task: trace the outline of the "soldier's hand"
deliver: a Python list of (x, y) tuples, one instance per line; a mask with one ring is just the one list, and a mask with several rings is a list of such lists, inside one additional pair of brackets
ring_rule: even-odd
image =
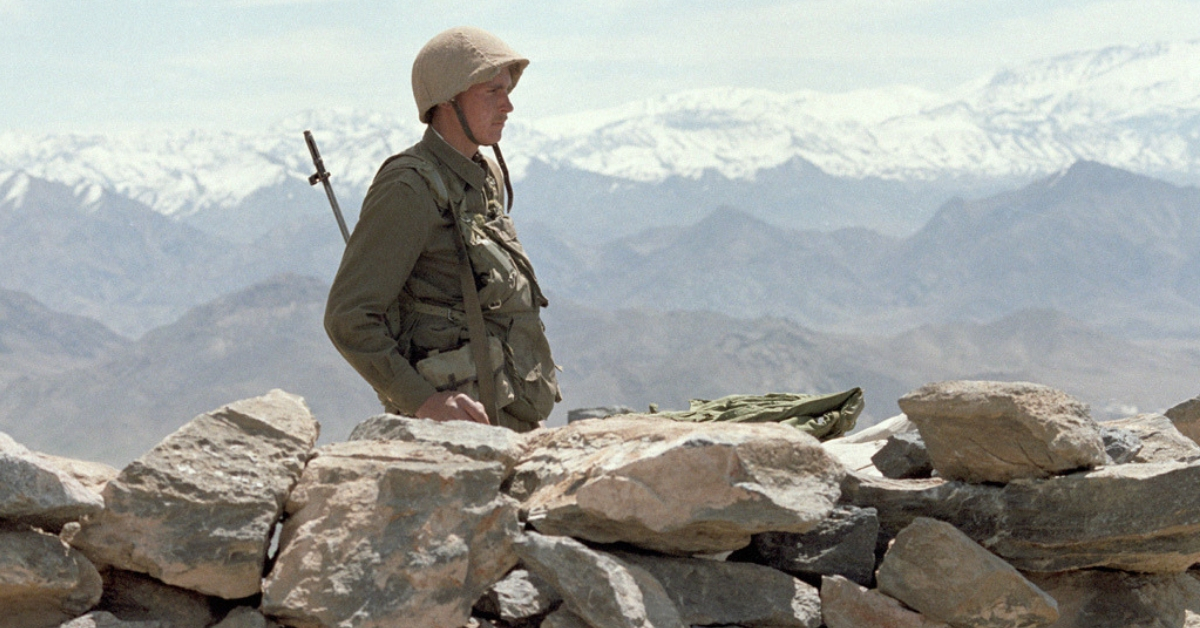
[(417, 418), (426, 418), (438, 421), (448, 421), (459, 420), (490, 424), (483, 405), (466, 394), (453, 391), (436, 392), (427, 399), (416, 412)]

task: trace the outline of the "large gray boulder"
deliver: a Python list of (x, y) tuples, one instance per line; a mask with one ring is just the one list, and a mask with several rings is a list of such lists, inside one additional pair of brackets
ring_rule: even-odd
[(899, 533), (881, 563), (877, 576), (879, 590), (931, 618), (956, 626), (976, 628), (1010, 628), (1047, 626), (1059, 619), (1056, 601), (1010, 566), (948, 523), (921, 517)]
[(1003, 512), (1000, 525), (994, 537), (985, 541), (986, 546), (1023, 571), (1053, 572), (1090, 568), (1104, 568), (1144, 572), (1181, 572), (1200, 561), (1200, 473), (1200, 463), (1167, 462), (1142, 464), (1132, 463), (1043, 480), (1014, 482), (1002, 490)]
[(1052, 628), (1195, 628), (1200, 625), (1200, 584), (1192, 574), (1142, 574), (1105, 570), (1082, 570), (1052, 574), (1028, 574), (1029, 579), (1058, 601), (1060, 618)]
[(72, 543), (96, 563), (148, 574), (168, 584), (227, 599), (244, 598), (258, 593), (271, 536), (288, 494), (301, 474), (320, 429), (301, 398), (276, 390), (260, 397), (238, 401), (195, 418), (127, 467), (103, 491), (106, 509), (86, 525)]
[(361, 628), (403, 626), (461, 626), (467, 622), (473, 603), (518, 562), (511, 543), (519, 528), (516, 501), (500, 493), (505, 467), (499, 462), (474, 460), (433, 444), (372, 440), (334, 443), (319, 449), (289, 499), (276, 562), (263, 585), (262, 611), (288, 625), (308, 627), (352, 625)]
[(99, 602), (102, 592), (102, 580), (96, 568), (84, 555), (64, 544), (58, 537), (28, 528), (0, 528), (0, 625), (18, 628), (46, 628), (55, 627), (90, 610)]
[(615, 551), (614, 556), (623, 562), (645, 569), (660, 583), (677, 608), (685, 624), (704, 626), (736, 625), (746, 628), (817, 628), (821, 623), (820, 595), (815, 587), (776, 569), (749, 563), (733, 563), (700, 558), (672, 557)]
[(1020, 382), (949, 381), (927, 385), (902, 397), (898, 403), (909, 419), (918, 426), (934, 468), (942, 478), (974, 482), (1008, 482), (1015, 479), (1046, 477), (1060, 473), (1099, 466), (1107, 461), (1098, 423), (1092, 420), (1085, 404), (1062, 392), (1043, 385)]
[(532, 532), (523, 535), (514, 545), (525, 567), (551, 584), (563, 597), (568, 615), (550, 620), (554, 625), (571, 626), (577, 616), (590, 626), (608, 628), (686, 628), (679, 611), (661, 584), (646, 570), (622, 561), (609, 554), (590, 549), (577, 540), (566, 537), (546, 536)]
[(599, 421), (582, 421), (529, 434), (529, 454), (517, 465), (511, 493), (521, 499), (531, 525), (544, 534), (570, 536), (601, 543), (625, 542), (647, 549), (673, 554), (712, 553), (742, 548), (755, 533), (773, 530), (803, 532), (815, 527), (829, 512), (837, 500), (844, 468), (823, 449), (816, 439), (792, 427), (774, 424), (689, 423), (651, 417), (614, 417)]

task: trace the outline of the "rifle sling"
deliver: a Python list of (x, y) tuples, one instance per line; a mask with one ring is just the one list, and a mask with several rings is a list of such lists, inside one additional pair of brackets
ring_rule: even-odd
[(491, 365), (489, 344), (481, 306), (463, 233), (456, 225), (454, 230), (458, 235), (455, 240), (460, 259), (460, 276), (464, 301), (464, 308), (472, 357), (476, 371), (476, 377), (480, 396), (479, 400), (484, 406), (491, 425), (499, 425), (499, 412), (494, 370)]

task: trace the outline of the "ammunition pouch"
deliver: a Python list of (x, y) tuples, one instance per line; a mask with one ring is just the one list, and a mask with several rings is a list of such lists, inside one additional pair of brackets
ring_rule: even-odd
[[(422, 376), (440, 392), (450, 390), (464, 393), (475, 399), (480, 399), (477, 371), (472, 357), (470, 343), (465, 343), (459, 348), (447, 351), (437, 352), (416, 363), (415, 367)], [(515, 401), (513, 389), (503, 367), (505, 363), (503, 346), (499, 339), (490, 336), (488, 340), (490, 359), (490, 363), (498, 366), (492, 376), (496, 384), (498, 406), (502, 408)]]

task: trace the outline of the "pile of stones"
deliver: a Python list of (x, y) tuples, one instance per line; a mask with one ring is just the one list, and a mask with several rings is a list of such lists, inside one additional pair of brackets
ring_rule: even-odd
[(589, 419), (526, 434), (470, 423), (439, 423), (384, 414), (361, 422), (346, 441), (317, 446), (319, 426), (302, 399), (278, 390), (198, 416), (124, 469), (43, 455), (0, 435), (0, 603), (5, 625), (20, 628), (262, 628), (275, 627), (598, 628), (951, 626), (1064, 627), (1200, 626), (1200, 584), (1189, 571), (1200, 555), (1200, 398), (1166, 411), (1098, 425), (1084, 405), (1058, 390), (1029, 383), (941, 382), (914, 391), (899, 400), (904, 414), (851, 436), (823, 443), (791, 427), (772, 424), (685, 423), (637, 413)]

